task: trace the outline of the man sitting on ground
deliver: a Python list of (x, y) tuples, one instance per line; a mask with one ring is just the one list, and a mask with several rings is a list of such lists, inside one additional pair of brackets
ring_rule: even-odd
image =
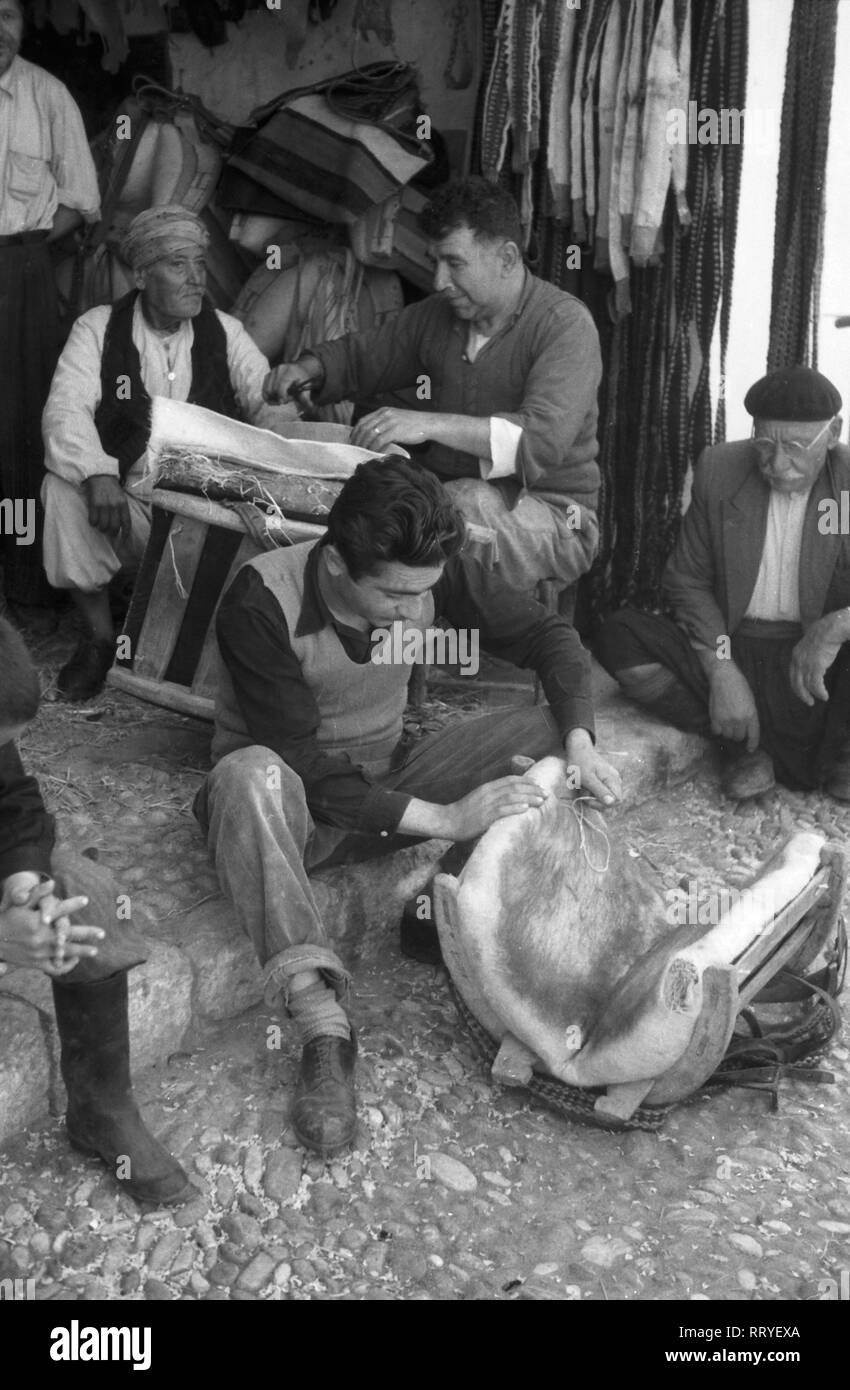
[(130, 1080), (127, 971), (147, 959), (145, 944), (129, 922), (116, 919), (114, 892), (103, 869), (72, 849), (54, 850), (54, 820), (46, 813), (36, 780), (25, 774), (14, 741), (37, 712), (40, 696), (39, 679), (23, 641), (7, 621), (0, 619), (0, 963), (0, 975), (10, 966), (41, 970), (51, 978), (61, 1053), (61, 1071), (68, 1095), (66, 1126), (70, 1145), (84, 1153), (101, 1157), (127, 1193), (143, 1203), (177, 1204), (198, 1195), (183, 1169), (147, 1130), (134, 1099)]
[(722, 786), (729, 798), (742, 799), (763, 794), (779, 779), (793, 788), (821, 787), (836, 798), (850, 800), (850, 539), (846, 517), (850, 486), (850, 450), (839, 442), (841, 397), (832, 383), (813, 369), (797, 367), (772, 372), (750, 388), (743, 403), (754, 419), (752, 439), (707, 448), (696, 465), (691, 502), (663, 580), (663, 596), (673, 618), (623, 609), (604, 624), (596, 650), (599, 659), (629, 696), (678, 727), (718, 737), (727, 756)]
[[(221, 603), (216, 627), (221, 657), (212, 755), (215, 764), (194, 805), (223, 887), (264, 968), (269, 1003), (278, 998), (298, 1026), (303, 1053), (291, 1124), (301, 1144), (325, 1154), (347, 1145), (356, 1131), (354, 1072), (356, 1045), (344, 1006), (349, 977), (335, 953), (307, 874), (345, 843), (366, 858), (394, 835), (471, 841), (501, 818), (540, 804), (545, 794), (531, 779), (508, 775), (513, 754), (565, 753), (583, 790), (610, 805), (620, 794), (619, 776), (594, 747), (589, 660), (572, 626), (528, 597), (518, 596), (461, 551), (465, 524), (439, 480), (412, 462), (394, 459), (364, 462), (345, 484), (331, 511), (323, 539), (267, 553), (243, 565)], [(396, 623), (427, 636), (440, 616), (493, 653), (539, 673), (549, 706), (507, 709), (468, 717), (410, 746), (401, 736), (410, 666), (386, 660), (385, 634)]]
[(588, 309), (571, 295), (531, 274), (523, 264), (521, 227), (517, 205), (506, 191), (480, 177), (455, 181), (438, 190), (421, 215), (422, 230), (431, 238), (435, 293), (375, 329), (315, 346), (294, 362), (276, 367), (266, 388), (270, 398), (283, 402), (298, 381), (313, 380), (318, 404), (350, 398), (361, 401), (413, 387), (418, 408), (402, 410), (387, 404), (362, 416), (351, 441), (371, 450), (385, 450), (394, 443), (412, 448), (418, 462), (442, 479), (467, 520), (495, 533), (497, 567), (503, 579), (515, 589), (532, 591), (541, 578), (569, 587), (590, 568), (598, 545), (597, 393), (602, 374), (598, 334)]
[(93, 307), (76, 321), (56, 369), (43, 418), (47, 472), (42, 491), (45, 509), (44, 564), (51, 585), (70, 591), (86, 630), (74, 654), (58, 674), (59, 695), (70, 702), (88, 699), (101, 689), (114, 656), (114, 636), (108, 585), (121, 569), (137, 566), (149, 534), (150, 501), (139, 493), (150, 430), (151, 397), (157, 395), (201, 405), (233, 418), (252, 418), (262, 405), (262, 383), (268, 372), (268, 362), (237, 320), (212, 308), (205, 296), (208, 231), (197, 217), (177, 205), (156, 207), (135, 217), (122, 244), (122, 255), (135, 271), (137, 289), (115, 304)]

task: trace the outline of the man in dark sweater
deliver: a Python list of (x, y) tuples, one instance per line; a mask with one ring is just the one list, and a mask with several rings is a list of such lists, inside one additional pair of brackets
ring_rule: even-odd
[(205, 299), (207, 232), (201, 220), (181, 207), (171, 205), (152, 208), (133, 219), (121, 250), (135, 273), (137, 289), (113, 305), (97, 305), (76, 320), (55, 372), (43, 418), (47, 474), (42, 491), (45, 510), (44, 565), (52, 586), (70, 591), (86, 629), (77, 650), (59, 673), (59, 694), (68, 701), (86, 700), (98, 692), (115, 655), (108, 585), (119, 572), (138, 563), (148, 535), (150, 503), (143, 483), (153, 395), (200, 405), (234, 418), (251, 418), (262, 405), (262, 385), (269, 364), (237, 320), (214, 309)]
[(434, 294), (374, 329), (321, 344), (272, 372), (265, 390), (271, 399), (283, 401), (297, 382), (311, 381), (318, 404), (351, 398), (362, 404), (408, 387), (414, 410), (387, 404), (370, 410), (357, 423), (351, 442), (373, 450), (385, 450), (394, 443), (409, 447), (418, 461), (442, 479), (467, 520), (495, 534), (497, 566), (506, 583), (530, 592), (541, 578), (568, 587), (590, 568), (598, 543), (597, 393), (602, 374), (598, 335), (589, 311), (579, 300), (531, 274), (522, 263), (520, 216), (511, 195), (484, 179), (472, 178), (448, 184), (434, 195), (421, 216), (422, 230), (429, 236), (435, 267)]
[[(269, 1003), (278, 997), (298, 1025), (304, 1053), (291, 1123), (303, 1145), (327, 1154), (351, 1142), (356, 1122), (353, 1079), (356, 1045), (343, 1007), (349, 979), (330, 942), (307, 872), (345, 845), (366, 858), (394, 835), (472, 841), (498, 819), (540, 804), (544, 794), (534, 781), (509, 774), (513, 754), (565, 753), (583, 790), (610, 805), (620, 794), (619, 776), (594, 747), (589, 659), (572, 627), (529, 597), (516, 594), (462, 551), (465, 523), (438, 480), (412, 462), (392, 459), (363, 463), (340, 492), (321, 541), (266, 553), (242, 567), (220, 605), (216, 627), (221, 657), (212, 753), (215, 765), (195, 804), (223, 886), (264, 967)], [(410, 746), (401, 735), (410, 668), (404, 653), (415, 653), (434, 635), (438, 618), (466, 637), (464, 649), (483, 648), (539, 673), (549, 706), (501, 710), (467, 718)]]
[(127, 1192), (139, 1201), (171, 1205), (188, 1200), (197, 1194), (182, 1168), (148, 1131), (135, 1104), (130, 1081), (126, 972), (148, 958), (144, 943), (128, 922), (116, 919), (114, 885), (108, 872), (71, 849), (55, 850), (53, 819), (46, 813), (36, 780), (24, 772), (14, 741), (38, 710), (39, 678), (21, 638), (5, 620), (0, 619), (0, 954), (0, 975), (10, 967), (39, 969), (51, 977), (61, 1049), (61, 1069), (68, 1095), (66, 1124), (69, 1140), (76, 1150), (101, 1157)]

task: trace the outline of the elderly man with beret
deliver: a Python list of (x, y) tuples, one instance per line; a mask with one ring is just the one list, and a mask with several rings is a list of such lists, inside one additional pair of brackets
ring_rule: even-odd
[(724, 749), (723, 791), (738, 801), (765, 793), (778, 780), (797, 789), (823, 788), (832, 797), (850, 801), (850, 536), (842, 525), (850, 500), (850, 449), (839, 442), (841, 398), (833, 384), (814, 369), (795, 367), (773, 371), (751, 387), (743, 403), (754, 419), (751, 439), (705, 449), (695, 468), (691, 501), (664, 576), (662, 594), (671, 617), (625, 609), (609, 618), (600, 635), (596, 654), (627, 695), (678, 727), (716, 736)]
[(43, 418), (47, 473), (42, 493), (45, 510), (44, 566), (51, 585), (69, 590), (85, 624), (83, 637), (58, 677), (59, 694), (68, 701), (87, 700), (101, 689), (115, 653), (108, 585), (116, 574), (138, 562), (149, 533), (149, 503), (142, 495), (152, 396), (159, 395), (200, 405), (234, 418), (252, 419), (262, 405), (262, 386), (269, 364), (237, 320), (213, 308), (205, 298), (207, 232), (201, 220), (179, 206), (159, 206), (142, 213), (130, 224), (121, 253), (135, 273), (136, 289), (113, 305), (95, 306), (76, 320), (55, 372)]

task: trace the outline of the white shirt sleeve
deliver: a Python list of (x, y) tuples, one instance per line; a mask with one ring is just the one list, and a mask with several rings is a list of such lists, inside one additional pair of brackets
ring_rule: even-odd
[(227, 340), (227, 360), (231, 381), (247, 420), (253, 422), (265, 403), (262, 394), (263, 381), (270, 370), (268, 360), (251, 338), (240, 321), (218, 310), (218, 316), (225, 329)]
[(94, 421), (94, 415), (101, 398), (101, 355), (111, 305), (101, 305), (88, 311), (75, 321), (56, 368), (42, 419), (46, 468), (70, 483), (79, 485), (87, 478), (99, 474), (119, 477), (118, 460), (104, 452)]
[[(119, 477), (119, 461), (104, 451), (93, 419), (101, 398), (101, 359), (105, 333), (112, 306), (106, 305), (89, 310), (75, 322), (56, 369), (42, 419), (46, 468), (72, 484), (79, 485), (88, 477), (105, 474)], [(191, 386), (191, 349), (193, 337), (190, 325), (174, 339), (174, 381), (168, 381), (166, 354), (162, 340), (146, 327), (137, 301), (133, 324), (133, 339), (139, 351), (143, 382), (149, 394), (186, 400)], [(248, 418), (253, 419), (263, 404), (262, 385), (270, 366), (238, 320), (218, 312), (227, 338), (227, 363), (233, 387)]]
[(515, 422), (499, 416), (490, 416), (490, 432), (491, 460), (479, 459), (481, 478), (487, 482), (499, 478), (516, 476), (516, 458), (520, 440), (523, 432), (522, 427)]
[(96, 171), (80, 111), (70, 93), (61, 86), (53, 91), (55, 100), (50, 112), (52, 150), (51, 167), (56, 186), (56, 203), (80, 212), (87, 223), (96, 223), (100, 215), (100, 196)]

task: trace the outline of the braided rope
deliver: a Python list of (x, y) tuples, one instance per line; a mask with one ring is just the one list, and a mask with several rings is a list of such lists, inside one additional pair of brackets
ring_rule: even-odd
[[(625, 602), (656, 606), (663, 567), (676, 539), (687, 472), (703, 448), (725, 433), (725, 368), (742, 159), (740, 145), (691, 146), (686, 196), (693, 223), (684, 230), (671, 193), (662, 224), (663, 262), (630, 273), (631, 314), (623, 321), (596, 312), (606, 368), (600, 393), (600, 554), (586, 583), (591, 611), (596, 615)], [(584, 198), (575, 202), (573, 227), (554, 223), (544, 158), (523, 166), (525, 142), (548, 149), (549, 94), (557, 52), (561, 0), (509, 0), (483, 0), (486, 66), (491, 74), (476, 130), (482, 157), (500, 165), (499, 180), (534, 207), (529, 258), (536, 272), (601, 308), (601, 276), (583, 265), (580, 274), (566, 265), (569, 240), (580, 241), (587, 210)], [(722, 0), (691, 0), (692, 52), (690, 95), (701, 107), (742, 109), (745, 105), (747, 6)], [(591, 54), (609, 16), (613, 0), (593, 0), (578, 11), (573, 51), (573, 90), (586, 79), (578, 57)], [(719, 314), (721, 375), (716, 413), (713, 417), (710, 386), (711, 344)], [(540, 54), (533, 74), (527, 71), (528, 38), (517, 31), (540, 13)], [(644, 6), (641, 42), (645, 65), (654, 33), (658, 4)], [(688, 15), (686, 0), (678, 0), (676, 18), (678, 36)], [(515, 51), (504, 44), (509, 19)], [(522, 130), (504, 131), (518, 117)]]
[[(728, 351), (738, 218), (743, 164), (743, 149), (732, 145), (724, 151), (723, 195), (722, 218), (723, 223), (722, 242), (724, 285), (720, 318), (720, 370), (714, 428), (714, 439), (719, 442), (726, 439), (726, 364)], [(741, 109), (746, 101), (748, 38), (748, 6), (735, 4), (724, 16), (726, 41), (725, 63), (729, 76), (729, 106)]]
[(817, 331), (825, 206), (825, 182), (837, 23), (837, 0), (795, 0), (791, 21), (782, 112), (776, 208), (771, 314), (767, 370), (813, 361), (817, 353)]
[[(497, 32), (501, 8), (501, 0), (480, 0), (481, 22), (482, 72), (490, 75), (497, 44)], [(475, 114), (471, 155), (471, 169), (480, 171), (482, 167), (482, 147), (485, 137), (484, 127), (489, 83), (489, 79), (480, 82)]]

